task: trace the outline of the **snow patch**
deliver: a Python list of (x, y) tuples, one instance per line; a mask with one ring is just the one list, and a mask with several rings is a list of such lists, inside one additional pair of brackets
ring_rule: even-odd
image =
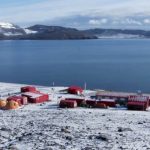
[(36, 31), (31, 30), (27, 29), (24, 29), (25, 33), (28, 34), (34, 34), (38, 32)]
[(116, 34), (114, 35), (96, 35), (99, 39), (103, 38), (110, 39), (116, 39), (117, 38), (122, 39), (126, 39), (139, 38), (143, 38), (139, 35), (125, 34)]
[(14, 36), (23, 35), (21, 33), (17, 33), (7, 32), (3, 34), (6, 36)]
[(1, 28), (12, 29), (16, 29), (16, 27), (12, 24), (10, 23), (0, 22), (0, 26)]

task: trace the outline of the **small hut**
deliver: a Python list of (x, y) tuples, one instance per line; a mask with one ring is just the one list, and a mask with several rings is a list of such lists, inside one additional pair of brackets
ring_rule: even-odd
[(76, 101), (77, 102), (77, 106), (80, 106), (85, 103), (85, 99), (77, 98), (65, 98), (65, 100), (70, 101)]
[(102, 103), (96, 103), (95, 108), (105, 108), (106, 109), (107, 108), (106, 104)]
[(42, 93), (38, 91), (34, 92), (26, 92), (21, 95), (27, 98), (29, 103), (41, 103), (49, 100), (49, 95), (47, 94)]
[(8, 101), (5, 107), (6, 110), (15, 109), (19, 108), (19, 106), (18, 102), (14, 101)]
[(59, 107), (62, 108), (73, 108), (77, 107), (77, 102), (73, 100), (61, 100), (59, 104)]
[(0, 99), (0, 109), (2, 109), (6, 106), (7, 102), (6, 100)]
[(32, 86), (24, 86), (26, 87), (21, 87), (21, 91), (22, 93), (27, 92), (35, 92), (36, 90), (36, 88)]
[(95, 107), (96, 103), (96, 100), (91, 99), (87, 99), (89, 100), (86, 100), (86, 103), (88, 107), (93, 107), (91, 108)]
[(102, 99), (99, 101), (97, 101), (98, 106), (100, 104), (104, 104), (109, 107), (116, 107), (116, 103), (115, 99)]
[(80, 87), (76, 86), (72, 86), (68, 88), (68, 93), (71, 94), (81, 95), (83, 93), (83, 89)]
[(22, 105), (26, 105), (28, 102), (27, 98), (22, 96), (10, 96), (12, 97), (8, 97), (7, 99), (8, 103), (10, 101), (14, 101), (18, 103), (20, 107)]
[(136, 95), (131, 95), (131, 97), (130, 95), (127, 103), (127, 106), (128, 110), (143, 110), (143, 111), (147, 110), (147, 109), (149, 106), (149, 97), (148, 96)]

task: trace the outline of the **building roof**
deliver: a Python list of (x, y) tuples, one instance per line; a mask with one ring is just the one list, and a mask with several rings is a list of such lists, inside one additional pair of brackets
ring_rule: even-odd
[(110, 102), (115, 102), (115, 100), (113, 99), (101, 99), (101, 101)]
[[(96, 96), (104, 96), (108, 97), (106, 96), (110, 97), (108, 96), (117, 97), (122, 97), (126, 98), (130, 96), (138, 96), (138, 94), (137, 93), (125, 92), (121, 92), (107, 91), (97, 91)], [(148, 96), (150, 99), (150, 94), (147, 94), (143, 93), (142, 96)]]
[(105, 91), (99, 91), (95, 94), (98, 96), (108, 96), (121, 97), (127, 97), (132, 94), (133, 96), (133, 93), (117, 92)]
[(22, 99), (22, 96), (17, 96), (16, 95), (8, 97), (9, 101), (11, 99), (15, 100)]
[(45, 94), (38, 92), (26, 92), (24, 93), (23, 94), (23, 95), (28, 96), (32, 98), (37, 98)]
[(77, 90), (82, 91), (84, 90), (80, 87), (76, 86), (71, 86), (67, 89), (70, 90)]

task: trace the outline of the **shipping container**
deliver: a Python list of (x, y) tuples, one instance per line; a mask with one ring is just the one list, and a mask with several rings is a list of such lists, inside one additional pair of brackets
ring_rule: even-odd
[(70, 101), (76, 101), (77, 102), (77, 106), (80, 106), (85, 103), (85, 99), (73, 98), (65, 98), (65, 100)]
[(8, 103), (10, 101), (14, 101), (18, 103), (20, 105), (18, 106), (24, 105), (28, 103), (27, 98), (22, 96), (10, 96), (12, 97), (8, 97), (7, 99)]
[(143, 111), (147, 110), (147, 109), (149, 106), (149, 97), (148, 96), (136, 95), (132, 95), (128, 97), (130, 98), (129, 99), (127, 105), (128, 110), (143, 110)]
[(109, 107), (116, 107), (116, 103), (115, 99), (102, 99), (99, 101), (97, 101), (97, 103), (102, 104), (104, 104)]
[(62, 108), (73, 108), (77, 107), (77, 102), (73, 100), (61, 100), (59, 104), (59, 107)]
[(106, 104), (102, 103), (96, 103), (95, 108), (105, 108), (106, 109), (107, 108)]
[(96, 100), (86, 100), (86, 103), (88, 107), (95, 107), (96, 104)]

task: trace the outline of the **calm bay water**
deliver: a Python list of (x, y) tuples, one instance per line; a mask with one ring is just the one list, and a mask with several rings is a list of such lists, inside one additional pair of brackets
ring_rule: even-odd
[(95, 89), (95, 88), (112, 90), (123, 91), (134, 91), (141, 90), (145, 92), (150, 92), (150, 40), (144, 39), (140, 40), (107, 40), (88, 40), (44, 41), (0, 41), (0, 82), (7, 82), (32, 84), (45, 85), (51, 85), (54, 81), (56, 86), (61, 86), (78, 85), (83, 86), (86, 81), (87, 85), (87, 88)]

